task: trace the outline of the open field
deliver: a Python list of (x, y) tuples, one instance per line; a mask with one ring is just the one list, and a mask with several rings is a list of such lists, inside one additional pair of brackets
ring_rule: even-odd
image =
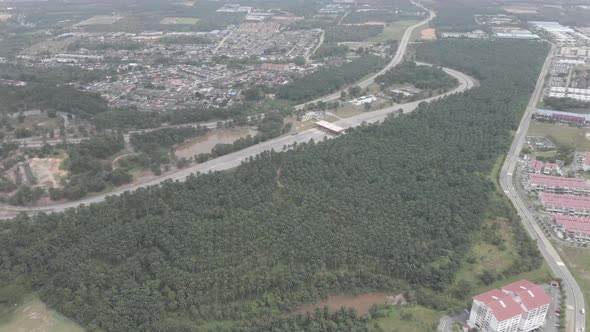
[(421, 31), (421, 39), (424, 40), (435, 40), (436, 38), (436, 30), (432, 28), (426, 28)]
[(178, 24), (187, 25), (192, 25), (196, 24), (199, 20), (198, 18), (184, 17), (164, 17), (160, 22), (160, 24), (167, 25), (174, 25)]
[(383, 32), (378, 35), (368, 39), (369, 42), (381, 42), (392, 39), (396, 40), (400, 40), (402, 38), (405, 31), (408, 27), (415, 24), (419, 22), (418, 20), (403, 20), (401, 21), (397, 21), (389, 24), (384, 28)]
[(590, 150), (590, 138), (585, 135), (590, 134), (590, 130), (562, 125), (532, 121), (527, 134), (529, 136), (551, 136), (556, 143), (563, 145), (568, 145), (580, 150)]
[(114, 23), (121, 19), (123, 17), (118, 16), (98, 15), (95, 16), (74, 25), (76, 26), (80, 26), (99, 25), (109, 25)]
[(371, 324), (375, 323), (385, 332), (413, 332), (434, 331), (442, 314), (434, 310), (421, 306), (398, 306), (380, 310), (380, 314), (385, 316), (371, 321)]
[[(567, 265), (581, 288), (584, 295), (586, 307), (590, 302), (590, 249), (585, 249), (561, 246), (557, 246), (557, 249), (562, 258), (566, 261)], [(586, 318), (586, 331), (589, 331), (590, 327), (590, 320)]]
[(32, 298), (16, 309), (13, 314), (7, 316), (0, 319), (0, 332), (29, 332), (33, 331), (38, 332), (80, 332), (84, 331), (81, 327), (54, 311), (50, 309), (42, 302), (36, 298)]

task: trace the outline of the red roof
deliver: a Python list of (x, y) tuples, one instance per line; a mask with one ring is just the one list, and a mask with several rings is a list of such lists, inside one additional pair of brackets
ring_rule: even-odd
[(544, 206), (548, 206), (552, 207), (573, 209), (578, 210), (590, 210), (590, 196), (582, 196), (563, 194), (557, 194), (545, 192), (541, 194), (541, 198)]
[(590, 218), (582, 218), (571, 216), (560, 215), (556, 214), (554, 217), (555, 223), (563, 226), (569, 232), (579, 232), (587, 234), (590, 234)]
[(523, 314), (525, 311), (510, 295), (504, 294), (504, 296), (496, 301), (492, 302), (488, 305), (492, 313), (498, 322), (501, 322), (505, 320), (510, 319), (516, 316)]
[(540, 185), (554, 187), (570, 188), (585, 189), (590, 189), (590, 185), (583, 179), (577, 178), (571, 178), (555, 176), (544, 175), (538, 174), (531, 174), (529, 178), (530, 183), (534, 185)]
[(590, 166), (590, 152), (585, 152), (584, 155), (584, 163), (585, 165)]
[(473, 299), (482, 302), (486, 304), (486, 305), (492, 302), (496, 301), (501, 297), (507, 295), (500, 290), (498, 289), (494, 289), (487, 292), (474, 296)]
[(503, 287), (501, 288), (505, 291), (514, 293), (517, 295), (525, 309), (528, 311), (547, 305), (551, 303), (551, 298), (544, 290), (541, 286), (535, 284), (530, 281), (526, 280), (521, 280)]
[(535, 170), (536, 171), (541, 172), (542, 168), (543, 170), (544, 163), (541, 161), (535, 159), (531, 159), (533, 160), (530, 160), (529, 167)]

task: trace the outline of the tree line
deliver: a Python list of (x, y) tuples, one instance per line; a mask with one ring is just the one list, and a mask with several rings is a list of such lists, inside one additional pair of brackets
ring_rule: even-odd
[(453, 281), (476, 232), (480, 227), (494, 187), (487, 176), (498, 157), (505, 152), (530, 95), (548, 48), (545, 44), (519, 41), (444, 41), (418, 46), (418, 56), (422, 60), (465, 70), (481, 80), (478, 88), (419, 106), (414, 113), (351, 129), (348, 134), (332, 140), (295, 145), (287, 152), (265, 152), (248, 160), (234, 170), (191, 176), (184, 182), (169, 182), (107, 198), (104, 202), (59, 213), (25, 217), (0, 224), (0, 284), (5, 285), (3, 303), (14, 303), (27, 290), (35, 290), (45, 302), (92, 331), (174, 331), (182, 321), (184, 331), (222, 322), (226, 326), (236, 326), (285, 313), (302, 304), (333, 294), (374, 290), (421, 290), (414, 295), (422, 302), (445, 289)]

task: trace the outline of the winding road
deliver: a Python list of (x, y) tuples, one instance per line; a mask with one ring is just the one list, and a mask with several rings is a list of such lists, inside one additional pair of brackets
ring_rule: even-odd
[[(313, 128), (294, 134), (284, 135), (232, 153), (165, 175), (129, 186), (120, 188), (110, 193), (71, 202), (62, 203), (43, 207), (25, 207), (3, 206), (4, 219), (10, 218), (19, 212), (59, 212), (85, 204), (97, 203), (103, 201), (107, 196), (118, 195), (125, 192), (158, 184), (167, 180), (183, 180), (191, 174), (225, 170), (238, 166), (244, 161), (263, 152), (272, 150), (279, 151), (286, 146), (307, 142), (311, 140), (319, 141), (325, 138), (332, 138), (333, 136), (319, 129)], [(462, 92), (472, 88), (477, 84), (476, 80), (467, 75), (455, 70), (443, 68), (445, 72), (457, 79), (459, 84), (456, 88), (443, 94), (429, 98), (404, 104), (398, 104), (382, 109), (363, 113), (358, 115), (333, 122), (334, 124), (344, 128), (355, 127), (363, 123), (373, 123), (382, 121), (391, 113), (400, 109), (406, 114), (416, 109), (421, 102), (429, 102), (453, 94)]]
[(585, 323), (585, 316), (582, 312), (584, 305), (584, 299), (582, 291), (569, 270), (549, 240), (541, 229), (513, 184), (514, 180), (514, 174), (530, 123), (537, 104), (542, 95), (545, 78), (550, 66), (556, 47), (553, 45), (540, 73), (536, 86), (522, 119), (500, 173), (500, 185), (516, 209), (524, 226), (530, 235), (537, 243), (538, 248), (556, 276), (562, 279), (562, 285), (567, 296), (566, 305), (566, 322), (567, 332), (579, 332), (584, 331)]

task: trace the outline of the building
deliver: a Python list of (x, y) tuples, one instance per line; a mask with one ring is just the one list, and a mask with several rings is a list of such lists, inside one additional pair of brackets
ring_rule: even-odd
[(571, 178), (538, 174), (530, 174), (529, 177), (528, 189), (534, 191), (539, 191), (556, 193), (567, 194), (586, 195), (590, 195), (590, 184), (583, 179), (579, 178)]
[(316, 122), (316, 125), (329, 131), (336, 134), (340, 134), (345, 132), (345, 128), (338, 126), (326, 121), (321, 120)]
[(521, 280), (505, 286), (500, 289), (495, 289), (478, 295), (473, 297), (473, 303), (467, 323), (464, 330), (475, 328), (482, 332), (527, 332), (532, 331), (543, 326), (551, 300), (542, 287), (527, 280)]
[(551, 225), (560, 237), (573, 240), (579, 242), (590, 242), (590, 218), (584, 217), (580, 217), (557, 214), (553, 215), (553, 224)]
[(351, 100), (351, 103), (357, 106), (363, 105), (364, 104), (371, 103), (377, 100), (377, 98), (376, 97), (372, 95), (367, 95), (369, 96), (362, 96), (358, 98)]
[(554, 163), (546, 163), (543, 168), (543, 174), (550, 175), (561, 175), (561, 171), (558, 165)]
[(590, 169), (590, 152), (584, 152), (583, 159), (582, 169), (585, 171), (589, 171)]
[[(582, 125), (586, 125), (590, 123), (590, 114), (582, 114), (566, 112), (558, 111), (551, 110), (537, 109), (533, 116), (534, 119), (539, 119), (551, 121), (555, 121), (575, 124)], [(557, 92), (550, 92), (549, 95), (550, 97)]]
[(528, 167), (528, 171), (529, 173), (540, 174), (542, 173), (544, 165), (544, 162), (535, 159), (531, 159), (529, 162)]
[(541, 201), (546, 211), (556, 213), (586, 216), (590, 216), (590, 196), (565, 195), (545, 192), (540, 194)]

